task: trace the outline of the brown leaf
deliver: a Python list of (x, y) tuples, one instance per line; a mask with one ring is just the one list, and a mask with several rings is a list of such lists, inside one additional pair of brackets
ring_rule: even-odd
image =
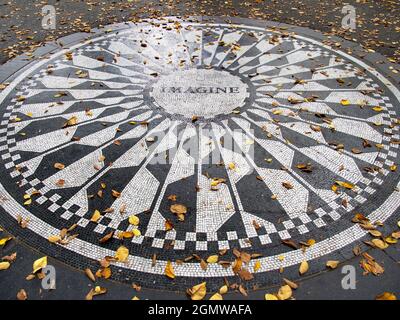
[(293, 289), (297, 289), (298, 288), (298, 284), (285, 278), (283, 278), (283, 281)]
[(88, 268), (86, 270), (85, 268), (85, 273), (90, 280), (94, 282), (96, 281), (96, 279), (92, 271)]
[(293, 185), (289, 182), (282, 182), (282, 186), (289, 190), (292, 189), (293, 189)]
[(247, 281), (249, 281), (255, 278), (254, 277), (247, 269), (241, 269), (238, 273), (238, 274), (242, 280)]
[(23, 289), (21, 289), (17, 294), (17, 299), (21, 301), (27, 300), (28, 297), (26, 291)]
[(61, 163), (56, 163), (54, 164), (54, 168), (55, 168), (59, 170), (63, 170), (65, 167), (65, 165)]

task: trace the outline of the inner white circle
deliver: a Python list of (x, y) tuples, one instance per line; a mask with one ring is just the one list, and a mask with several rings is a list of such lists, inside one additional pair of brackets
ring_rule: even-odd
[(248, 95), (248, 87), (240, 78), (225, 71), (210, 69), (189, 69), (175, 72), (168, 75), (162, 75), (153, 87), (152, 95), (157, 105), (161, 107), (167, 112), (173, 114), (179, 114), (191, 118), (194, 116), (201, 116), (206, 118), (210, 118), (220, 114), (229, 114), (235, 109), (243, 106), (245, 100)]

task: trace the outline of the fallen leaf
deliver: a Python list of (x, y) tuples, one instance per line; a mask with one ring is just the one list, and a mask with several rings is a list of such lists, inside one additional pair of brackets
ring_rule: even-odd
[(96, 279), (92, 271), (88, 268), (86, 268), (85, 271), (85, 273), (90, 280), (94, 282), (96, 281)]
[(336, 269), (339, 264), (339, 261), (336, 261), (330, 260), (326, 262), (326, 266), (329, 268), (334, 269)]
[(260, 260), (257, 260), (254, 265), (254, 272), (256, 272), (261, 268), (261, 264)]
[(303, 261), (303, 263), (302, 261), (299, 268), (299, 272), (301, 276), (302, 275), (306, 273), (309, 269), (309, 265), (307, 261)]
[(170, 211), (175, 214), (176, 214), (178, 218), (180, 221), (184, 221), (185, 217), (185, 215), (187, 212), (187, 207), (182, 204), (173, 204), (172, 206), (171, 204)]
[(55, 168), (59, 170), (63, 170), (65, 167), (65, 165), (61, 163), (56, 163), (54, 164), (54, 168)]
[(270, 301), (280, 300), (275, 296), (275, 295), (267, 293), (266, 295), (265, 293), (265, 300)]
[(47, 256), (45, 256), (41, 258), (34, 261), (33, 266), (33, 274), (34, 274), (40, 270), (46, 267), (47, 265)]
[(63, 128), (64, 128), (76, 125), (78, 122), (78, 118), (76, 116), (72, 116), (69, 120), (66, 120), (68, 121), (64, 123)]
[(397, 296), (396, 298), (395, 294), (387, 292), (385, 292), (381, 294), (376, 297), (375, 300), (388, 300), (392, 301), (397, 300)]
[(292, 294), (292, 290), (290, 286), (288, 285), (283, 285), (279, 290), (277, 294), (278, 299), (281, 300), (286, 300), (290, 298), (291, 298)]
[(86, 296), (85, 299), (88, 300), (93, 300), (93, 297), (99, 295), (104, 294), (108, 291), (106, 290), (108, 289), (97, 286), (93, 289), (93, 287)]
[(187, 290), (187, 292), (191, 299), (196, 301), (201, 300), (205, 297), (206, 293), (206, 282), (204, 282), (202, 283), (197, 285), (192, 287), (192, 288)]
[(4, 246), (6, 243), (12, 239), (12, 237), (8, 237), (0, 239), (0, 246)]
[(206, 263), (217, 263), (218, 261), (218, 255), (211, 255), (213, 256), (209, 256), (206, 261), (208, 262)]
[(23, 301), (27, 300), (28, 297), (26, 291), (23, 289), (21, 289), (17, 294), (17, 299), (21, 301)]
[(99, 210), (95, 210), (95, 211), (92, 216), (90, 220), (90, 221), (94, 222), (98, 222), (99, 220), (102, 216)]
[(131, 225), (138, 226), (140, 221), (138, 217), (135, 215), (131, 215), (129, 218), (129, 222)]
[(219, 293), (215, 293), (215, 294), (211, 296), (209, 300), (223, 300), (223, 298), (221, 294)]
[(109, 241), (111, 238), (112, 240), (113, 234), (114, 236), (114, 231), (111, 231), (111, 232), (107, 234), (98, 241), (101, 243), (105, 243)]
[(50, 243), (56, 243), (60, 241), (61, 239), (62, 238), (58, 235), (53, 235), (49, 237), (48, 240)]
[(10, 266), (10, 262), (6, 261), (4, 262), (0, 262), (0, 270), (7, 270)]
[(336, 180), (335, 183), (340, 186), (346, 189), (349, 189), (350, 190), (354, 188), (354, 185), (350, 183)]
[(5, 256), (1, 258), (1, 260), (10, 262), (14, 262), (15, 261), (17, 257), (17, 253), (15, 252), (10, 255)]
[(283, 278), (283, 281), (293, 289), (297, 289), (299, 285), (296, 283), (285, 278)]
[(227, 293), (228, 291), (228, 287), (229, 286), (225, 285), (223, 286), (219, 289), (219, 293), (222, 295)]
[(175, 277), (175, 272), (173, 267), (171, 261), (168, 261), (166, 265), (165, 270), (164, 272), (167, 277), (171, 279), (175, 279), (176, 275)]
[(120, 246), (117, 250), (115, 255), (115, 259), (120, 262), (126, 262), (129, 255), (129, 249), (124, 246)]

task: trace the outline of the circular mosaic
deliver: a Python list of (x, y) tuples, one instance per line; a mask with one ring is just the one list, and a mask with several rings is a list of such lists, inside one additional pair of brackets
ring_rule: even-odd
[[(386, 222), (400, 205), (400, 198), (395, 189), (399, 178), (395, 170), (400, 139), (397, 124), (398, 90), (376, 70), (347, 54), (338, 52), (313, 39), (267, 28), (241, 24), (200, 23), (173, 20), (166, 22), (132, 24), (127, 28), (81, 43), (36, 62), (21, 72), (1, 94), (0, 153), (1, 176), (0, 194), (2, 201), (1, 221), (29, 244), (76, 267), (85, 268), (92, 261), (115, 255), (116, 250), (123, 244), (130, 252), (127, 262), (112, 262), (114, 278), (122, 281), (136, 279), (144, 285), (160, 288), (185, 288), (190, 279), (213, 278), (220, 285), (220, 278), (234, 276), (234, 272), (225, 262), (233, 261), (232, 249), (254, 254), (248, 268), (252, 271), (257, 262), (255, 283), (263, 285), (273, 282), (266, 272), (333, 254), (361, 239), (366, 232), (350, 221), (355, 212), (362, 212), (373, 221)], [(227, 253), (219, 258), (225, 263), (210, 263), (205, 269), (199, 261), (222, 251)], [(293, 250), (287, 246), (289, 238), (294, 243), (305, 243), (312, 238), (317, 242), (305, 250)], [(48, 238), (72, 227), (68, 241), (49, 242)], [(176, 276), (173, 282), (164, 276), (167, 261), (172, 261)], [(10, 221), (29, 219), (28, 228), (21, 230)]]

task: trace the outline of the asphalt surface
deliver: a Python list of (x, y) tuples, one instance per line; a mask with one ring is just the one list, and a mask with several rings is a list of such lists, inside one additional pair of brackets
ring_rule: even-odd
[[(303, 0), (299, 1), (265, 0), (241, 1), (237, 0), (217, 1), (146, 1), (133, 0), (107, 1), (83, 1), (71, 0), (57, 1), (51, 0), (46, 2), (35, 0), (29, 1), (19, 0), (7, 1), (1, 0), (0, 5), (0, 64), (21, 53), (33, 50), (44, 42), (54, 40), (66, 35), (78, 32), (88, 32), (92, 28), (117, 22), (134, 21), (140, 18), (167, 16), (182, 16), (199, 15), (243, 17), (281, 22), (306, 27), (329, 34), (337, 35), (360, 44), (367, 49), (375, 50), (396, 62), (400, 59), (399, 43), (400, 39), (400, 3), (396, 0), (363, 0), (333, 1)], [(41, 27), (42, 17), (42, 8), (47, 3), (55, 6), (57, 14), (56, 30), (45, 30)], [(347, 4), (354, 6), (357, 16), (357, 28), (353, 31), (346, 31), (341, 27), (343, 18), (342, 7)]]

